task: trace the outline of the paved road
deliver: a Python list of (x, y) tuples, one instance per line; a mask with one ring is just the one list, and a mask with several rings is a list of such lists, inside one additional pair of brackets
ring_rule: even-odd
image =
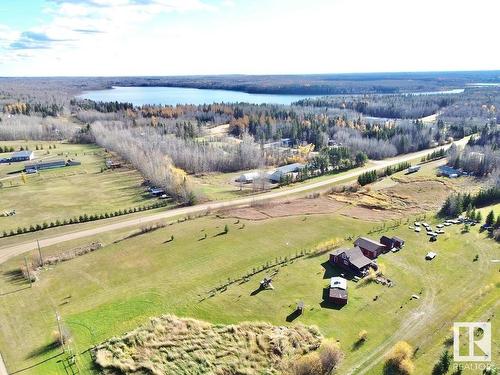
[[(40, 246), (45, 247), (68, 241), (86, 237), (119, 229), (140, 225), (180, 215), (185, 215), (203, 212), (209, 210), (214, 211), (222, 208), (248, 206), (255, 202), (279, 198), (298, 193), (305, 192), (327, 186), (337, 182), (341, 182), (356, 177), (369, 170), (378, 169), (383, 169), (389, 166), (424, 156), (433, 151), (433, 149), (403, 155), (393, 158), (378, 161), (375, 166), (366, 167), (324, 180), (287, 189), (277, 191), (273, 191), (255, 196), (220, 202), (211, 202), (193, 206), (173, 209), (153, 215), (126, 220), (110, 224), (104, 224), (96, 228), (75, 231), (40, 240)], [(11, 258), (31, 250), (36, 249), (37, 245), (36, 241), (32, 241), (11, 246), (0, 248), (0, 264)], [(455, 143), (461, 145), (465, 144), (469, 138), (465, 138)], [(449, 144), (443, 147), (448, 148)]]

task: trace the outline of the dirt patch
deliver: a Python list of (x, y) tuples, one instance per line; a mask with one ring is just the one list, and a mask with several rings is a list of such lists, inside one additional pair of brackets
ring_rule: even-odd
[(336, 199), (340, 201), (353, 203), (341, 211), (342, 215), (368, 220), (379, 220), (396, 219), (405, 215), (418, 213), (438, 209), (453, 189), (441, 180), (430, 180), (407, 181), (402, 181), (379, 190), (372, 190), (368, 189), (353, 193), (342, 193), (331, 195), (331, 199)]
[(224, 212), (226, 216), (249, 220), (262, 220), (271, 218), (302, 215), (321, 214), (326, 214), (336, 212), (346, 206), (346, 204), (327, 197), (320, 197), (318, 198), (303, 198), (285, 201), (281, 201), (269, 203), (264, 203), (246, 208), (238, 208), (229, 210)]

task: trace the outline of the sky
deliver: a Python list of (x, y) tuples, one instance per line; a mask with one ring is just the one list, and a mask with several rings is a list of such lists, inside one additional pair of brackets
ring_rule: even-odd
[(204, 0), (0, 0), (0, 76), (118, 76), (149, 75), (240, 74), (285, 74), (465, 70), (500, 70), (499, 28), (500, 0)]

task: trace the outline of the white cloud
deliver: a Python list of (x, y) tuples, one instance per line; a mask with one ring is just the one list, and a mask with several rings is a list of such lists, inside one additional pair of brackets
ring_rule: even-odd
[[(496, 23), (500, 8), (499, 0), (476, 0), (472, 3), (464, 0), (311, 0), (304, 2), (297, 0), (254, 0), (246, 2), (230, 0), (76, 0), (51, 0), (45, 10), (52, 21), (26, 30), (14, 30), (0, 25), (0, 48), (6, 74), (59, 75), (149, 75), (235, 73), (303, 73), (373, 71), (484, 69), (500, 68), (499, 50), (491, 44), (497, 34)], [(30, 55), (19, 62), (19, 56), (8, 51), (13, 44), (19, 48), (31, 46)], [(9, 59), (16, 60), (10, 66)]]

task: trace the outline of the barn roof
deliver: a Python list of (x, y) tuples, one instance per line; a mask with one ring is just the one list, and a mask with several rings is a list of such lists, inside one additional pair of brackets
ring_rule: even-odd
[(384, 245), (380, 243), (369, 238), (364, 237), (360, 237), (354, 242), (355, 246), (356, 246), (360, 247), (369, 251), (377, 251), (379, 248), (384, 246)]

